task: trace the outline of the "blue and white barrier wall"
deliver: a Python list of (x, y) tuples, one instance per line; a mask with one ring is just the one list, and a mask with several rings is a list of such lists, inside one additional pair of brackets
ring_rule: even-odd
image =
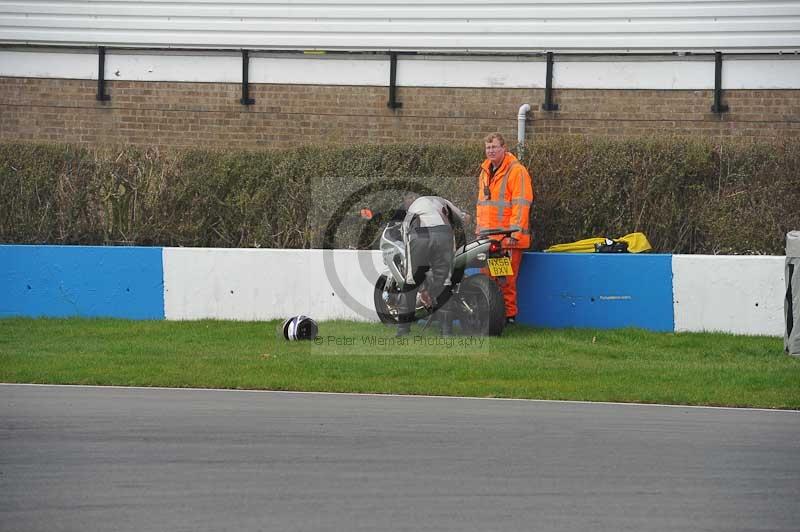
[(636, 327), (659, 331), (718, 331), (739, 334), (782, 336), (785, 329), (783, 310), (785, 291), (784, 256), (713, 256), (699, 255), (528, 253), (523, 257), (522, 276), (518, 282), (520, 321), (546, 327), (590, 327), (603, 328)]
[[(320, 250), (168, 248), (0, 245), (0, 316), (73, 316), (184, 320), (204, 319), (269, 320), (305, 313), (319, 320), (342, 319), (377, 320), (372, 307), (372, 285), (382, 268), (380, 253), (367, 251)], [(781, 336), (784, 331), (783, 301), (785, 292), (784, 256), (698, 256), (694, 255), (525, 253), (519, 283), (520, 323), (545, 327), (577, 327), (600, 328), (637, 327), (659, 331), (718, 331), (742, 334)]]

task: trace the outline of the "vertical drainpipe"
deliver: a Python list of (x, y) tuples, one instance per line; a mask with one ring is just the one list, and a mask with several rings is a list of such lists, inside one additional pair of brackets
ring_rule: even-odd
[(518, 124), (517, 137), (518, 135), (518, 158), (521, 159), (525, 140), (526, 114), (530, 111), (531, 107), (528, 103), (522, 105), (519, 109), (517, 118)]

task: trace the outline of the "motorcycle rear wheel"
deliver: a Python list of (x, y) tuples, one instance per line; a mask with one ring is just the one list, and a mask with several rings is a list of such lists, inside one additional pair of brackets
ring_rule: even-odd
[(477, 274), (466, 278), (461, 282), (458, 292), (458, 299), (455, 313), (464, 334), (482, 336), (500, 336), (505, 326), (505, 308), (502, 293), (494, 280), (483, 274)]

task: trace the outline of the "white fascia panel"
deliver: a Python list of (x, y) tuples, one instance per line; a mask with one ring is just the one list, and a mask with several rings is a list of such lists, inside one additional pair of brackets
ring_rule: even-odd
[[(710, 90), (714, 88), (714, 60), (712, 56), (668, 59), (616, 56), (585, 58), (561, 55), (555, 59), (553, 86), (558, 89)], [(403, 87), (532, 88), (544, 88), (546, 79), (546, 63), (541, 56), (518, 56), (467, 58), (419, 55), (407, 57), (400, 55), (397, 64), (397, 85)], [(385, 55), (250, 54), (249, 83), (374, 86), (389, 86), (389, 58)], [(155, 51), (139, 53), (112, 49), (106, 53), (106, 80), (240, 83), (242, 79), (242, 57), (236, 52)], [(69, 79), (97, 79), (98, 60), (96, 51), (30, 51), (9, 49), (0, 51), (0, 76)], [(800, 89), (800, 58), (773, 55), (765, 57), (723, 56), (722, 90), (747, 89)]]
[(545, 86), (546, 63), (540, 60), (536, 61), (476, 60), (406, 59), (400, 58), (398, 62), (397, 73), (397, 85), (409, 87), (463, 87), (486, 88), (541, 88)]
[(742, 59), (732, 60), (726, 60), (723, 56), (722, 77), (722, 86), (724, 90), (747, 89), (800, 89), (800, 58), (796, 59), (766, 60), (767, 59), (753, 60)]
[(116, 54), (111, 51), (106, 54), (105, 76), (107, 80), (152, 81), (185, 82), (224, 82), (236, 83), (242, 81), (242, 61), (241, 56), (205, 55), (197, 55), (193, 54), (181, 55), (167, 54), (163, 55), (151, 54)]
[(328, 85), (346, 85), (387, 86), (389, 82), (389, 58), (345, 58), (305, 56), (301, 57), (250, 57), (250, 82), (255, 83)]
[(554, 67), (554, 79), (553, 84), (555, 88), (620, 89), (676, 89), (697, 90), (714, 88), (714, 59), (707, 61), (617, 61), (613, 62), (599, 61), (575, 61), (555, 62)]
[(738, 334), (776, 336), (782, 336), (784, 331), (783, 307), (785, 294), (784, 265), (786, 257), (774, 256), (728, 256), (674, 255), (673, 260), (673, 287), (675, 330), (679, 332), (717, 331)]
[(0, 50), (0, 76), (9, 77), (22, 77), (68, 79), (98, 79), (98, 57), (96, 53), (31, 52)]

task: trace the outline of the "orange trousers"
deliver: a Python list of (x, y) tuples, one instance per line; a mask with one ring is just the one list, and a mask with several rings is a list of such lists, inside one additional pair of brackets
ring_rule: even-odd
[[(494, 278), (498, 285), (503, 295), (505, 307), (505, 313), (506, 317), (515, 317), (518, 311), (517, 304), (517, 280), (521, 263), (523, 251), (523, 249), (511, 248), (506, 250), (509, 252), (513, 271), (513, 275), (509, 276), (499, 277)], [(490, 276), (488, 268), (483, 268), (482, 272)]]

